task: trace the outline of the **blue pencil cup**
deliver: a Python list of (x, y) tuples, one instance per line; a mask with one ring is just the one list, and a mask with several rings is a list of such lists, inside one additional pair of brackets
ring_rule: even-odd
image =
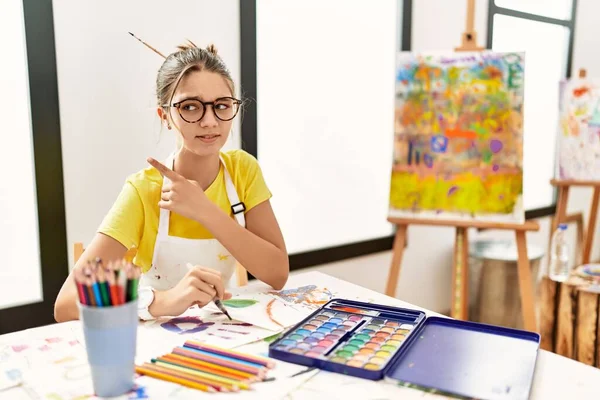
[(91, 307), (80, 304), (80, 316), (82, 323), (88, 359), (91, 369), (93, 385), (96, 396), (103, 397), (115, 397), (126, 393), (134, 387), (135, 359), (138, 320), (137, 301), (133, 300), (123, 305), (112, 307)]

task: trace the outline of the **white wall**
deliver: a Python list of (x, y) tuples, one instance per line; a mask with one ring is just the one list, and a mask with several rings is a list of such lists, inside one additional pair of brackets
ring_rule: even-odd
[[(118, 194), (128, 175), (146, 167), (146, 157), (153, 156), (163, 160), (175, 147), (173, 132), (161, 128), (156, 112), (155, 87), (156, 73), (164, 60), (130, 36), (127, 31), (133, 32), (166, 55), (188, 38), (201, 47), (213, 42), (231, 71), (235, 82), (239, 82), (240, 71), (239, 2), (234, 0), (216, 2), (208, 0), (179, 0), (173, 4), (155, 0), (120, 1), (116, 0), (55, 0), (53, 4), (54, 12), (65, 192), (69, 254), (72, 254), (72, 244), (77, 241), (88, 243)], [(239, 147), (239, 122), (234, 125), (234, 135), (227, 147)]]
[(258, 0), (257, 5), (258, 156), (267, 183), (274, 195), (272, 202), (290, 254), (363, 241), (390, 235), (393, 227), (387, 222), (390, 177), (393, 151), (394, 79), (395, 53), (398, 47), (396, 25), (397, 0), (310, 0), (300, 1)]

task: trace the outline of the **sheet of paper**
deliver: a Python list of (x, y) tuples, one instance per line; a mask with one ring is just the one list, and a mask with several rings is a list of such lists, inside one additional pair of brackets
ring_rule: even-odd
[(300, 311), (283, 301), (268, 294), (259, 293), (257, 294), (240, 294), (235, 296), (231, 299), (223, 302), (230, 316), (235, 320), (253, 324), (255, 326), (270, 330), (274, 333), (279, 332), (283, 329), (295, 325), (305, 318), (310, 313)]

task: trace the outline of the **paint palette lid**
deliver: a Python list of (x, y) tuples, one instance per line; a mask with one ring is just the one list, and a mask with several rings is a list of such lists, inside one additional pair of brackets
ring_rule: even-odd
[(454, 394), (471, 398), (494, 399), (528, 399), (539, 347), (540, 336), (536, 333), (501, 327), (437, 317), (429, 317), (406, 345), (386, 374), (386, 378), (419, 387), (436, 389), (442, 393)]

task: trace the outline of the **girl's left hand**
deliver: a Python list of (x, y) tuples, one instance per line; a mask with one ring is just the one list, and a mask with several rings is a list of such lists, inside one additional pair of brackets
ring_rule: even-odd
[(179, 214), (185, 217), (201, 222), (202, 217), (212, 204), (205, 194), (200, 185), (196, 182), (185, 178), (153, 158), (147, 158), (148, 163), (158, 170), (164, 178), (167, 178), (172, 182), (163, 186), (161, 197), (161, 201), (158, 202), (159, 207)]

